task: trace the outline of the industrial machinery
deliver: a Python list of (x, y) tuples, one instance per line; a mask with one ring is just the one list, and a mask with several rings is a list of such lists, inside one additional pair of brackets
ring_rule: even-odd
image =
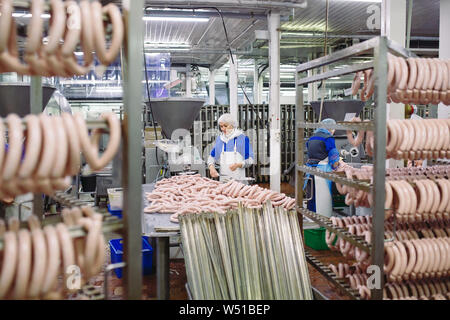
[[(155, 148), (146, 148), (146, 178), (147, 182), (151, 182), (155, 180), (160, 176), (161, 168), (163, 169), (163, 176), (190, 172), (191, 173), (199, 173), (203, 176), (206, 176), (206, 165), (197, 149), (191, 142), (190, 128), (191, 128), (195, 119), (204, 103), (203, 99), (184, 97), (171, 97), (173, 98), (152, 99), (147, 104), (151, 109), (154, 119), (161, 128), (164, 138), (154, 142)], [(161, 153), (164, 155), (162, 158)]]
[[(332, 101), (324, 101), (322, 109), (322, 115), (321, 119), (332, 118), (337, 122), (346, 121), (350, 121), (355, 116), (359, 115), (364, 106), (365, 102), (358, 100), (336, 100)], [(347, 163), (361, 163), (361, 161), (365, 156), (364, 150), (362, 146), (356, 147), (352, 146), (347, 139), (346, 132), (343, 130), (337, 130), (334, 134), (335, 142), (337, 148), (343, 161)], [(316, 114), (320, 114), (321, 101), (312, 101), (311, 106)]]
[[(8, 83), (0, 83), (0, 117), (6, 117), (8, 114), (13, 113), (17, 114), (19, 117), (23, 117), (30, 113), (30, 84), (23, 82), (16, 82)], [(42, 87), (42, 105), (44, 109), (56, 89), (54, 86), (43, 84)]]

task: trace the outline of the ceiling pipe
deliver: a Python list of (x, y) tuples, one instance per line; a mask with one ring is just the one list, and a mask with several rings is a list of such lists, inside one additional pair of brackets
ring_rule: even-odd
[(215, 23), (216, 19), (214, 18), (212, 18), (209, 22), (207, 27), (205, 29), (201, 36), (195, 45), (194, 45), (195, 47), (198, 46), (205, 36), (214, 23)]
[(221, 0), (171, 0), (169, 3), (167, 0), (163, 1), (159, 0), (152, 0), (151, 4), (152, 6), (158, 4), (163, 5), (166, 7), (170, 7), (170, 5), (180, 5), (188, 7), (197, 6), (202, 6), (213, 5), (216, 7), (228, 7), (226, 8), (235, 7), (242, 8), (271, 9), (294, 8), (307, 8), (307, 0), (303, 0), (302, 2), (294, 1), (277, 1), (255, 0), (229, 0), (225, 1)]
[[(180, 53), (199, 54), (228, 54), (231, 52), (226, 48), (219, 49), (201, 48), (196, 48), (194, 49), (186, 48), (186, 50), (175, 50), (178, 48), (152, 48), (146, 47), (145, 50), (146, 53), (151, 52), (171, 52), (174, 54)], [(238, 55), (243, 55), (250, 54), (253, 52), (251, 51), (240, 51), (232, 50), (232, 53)]]
[(236, 41), (249, 31), (249, 30), (259, 21), (255, 20), (245, 29), (237, 36), (230, 42), (230, 46)]
[[(324, 33), (290, 30), (284, 29), (280, 29), (282, 32), (281, 37), (284, 38), (324, 38)], [(362, 35), (356, 34), (327, 34), (327, 38), (349, 38), (370, 39), (379, 36), (376, 34), (360, 34)], [(439, 41), (439, 37), (425, 36), (411, 36), (409, 40), (415, 41), (413, 40), (428, 41)], [(291, 33), (292, 35), (288, 34)]]
[[(221, 17), (217, 11), (211, 11), (185, 10), (148, 10), (149, 6), (146, 9), (146, 16), (159, 17), (181, 17), (202, 18), (206, 18)], [(227, 18), (246, 19), (254, 19), (265, 20), (267, 19), (266, 15), (258, 13), (243, 13), (228, 11), (221, 11), (222, 15)]]

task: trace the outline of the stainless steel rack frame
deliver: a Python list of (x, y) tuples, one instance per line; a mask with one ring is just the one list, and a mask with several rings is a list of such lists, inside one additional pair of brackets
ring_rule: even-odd
[(297, 170), (314, 175), (319, 176), (326, 179), (331, 180), (334, 182), (350, 186), (350, 187), (354, 187), (368, 192), (372, 191), (372, 187), (369, 183), (362, 181), (357, 181), (348, 179), (345, 177), (335, 173), (325, 172), (303, 165), (304, 166), (297, 165)]
[[(104, 214), (105, 218), (102, 225), (102, 229), (103, 233), (120, 232), (123, 228), (123, 224), (119, 218), (112, 216), (108, 213)], [(71, 237), (76, 238), (86, 236), (87, 232), (80, 226), (73, 226), (67, 228)], [(53, 225), (57, 223), (63, 222), (61, 218), (57, 216), (57, 219), (53, 219), (50, 221), (45, 220), (42, 222), (42, 226), (49, 225)], [(4, 245), (3, 238), (4, 237), (0, 237), (0, 251), (3, 250)], [(26, 222), (22, 222), (20, 226), (22, 228), (27, 228)]]
[[(142, 109), (142, 94), (141, 89), (143, 57), (142, 50), (143, 33), (142, 20), (144, 9), (144, 0), (122, 1), (122, 11), (125, 27), (125, 36), (121, 59), (121, 63), (123, 70), (123, 82), (124, 92), (123, 99), (124, 111), (122, 125), (122, 170), (123, 198), (123, 226), (122, 230), (124, 254), (124, 295), (125, 299), (142, 299), (142, 273), (141, 236), (142, 232), (141, 219), (141, 191), (142, 187), (141, 166), (142, 158), (135, 155), (140, 155), (142, 147), (141, 136), (142, 121), (141, 117)], [(38, 76), (31, 77), (30, 92), (31, 113), (37, 114), (42, 112), (42, 78)], [(43, 215), (43, 204), (41, 195), (35, 195), (33, 205), (36, 215), (42, 219)], [(102, 127), (105, 125), (99, 122), (90, 125)], [(113, 229), (117, 230), (119, 226)]]
[[(302, 228), (303, 215), (308, 216), (329, 230), (333, 229), (327, 221), (320, 218), (303, 209), (303, 193), (302, 189), (304, 180), (303, 173), (308, 172), (341, 183), (350, 184), (350, 182), (334, 174), (323, 175), (304, 166), (304, 129), (312, 127), (325, 127), (320, 124), (305, 123), (303, 96), (303, 86), (309, 83), (326, 79), (335, 76), (339, 76), (370, 68), (374, 68), (375, 83), (374, 104), (374, 121), (369, 124), (356, 125), (351, 124), (337, 124), (335, 129), (352, 130), (374, 130), (375, 143), (373, 163), (374, 169), (373, 186), (363, 183), (351, 183), (354, 188), (373, 190), (374, 206), (373, 210), (372, 237), (370, 251), (373, 265), (378, 266), (381, 276), (381, 287), (371, 289), (371, 299), (379, 300), (383, 299), (384, 276), (383, 272), (384, 260), (384, 224), (385, 210), (384, 206), (385, 196), (386, 134), (387, 74), (388, 70), (387, 63), (387, 56), (388, 52), (398, 56), (407, 57), (413, 57), (414, 55), (396, 43), (383, 36), (382, 35), (328, 55), (297, 66), (296, 81), (296, 122), (296, 164), (296, 197), (297, 211), (300, 215), (299, 220)], [(303, 77), (302, 72), (328, 65), (360, 54), (373, 54), (373, 61), (365, 64), (354, 64), (342, 69), (336, 69), (320, 73), (312, 77)], [(325, 271), (323, 274), (338, 287), (346, 290), (338, 280)], [(308, 261), (315, 267), (323, 270), (323, 266), (310, 257)], [(352, 237), (347, 231), (335, 230), (344, 235), (347, 241)], [(346, 292), (356, 299), (354, 292)]]
[(371, 245), (366, 242), (363, 237), (354, 235), (348, 233), (346, 229), (338, 227), (333, 225), (330, 220), (326, 217), (306, 209), (299, 209), (299, 211), (302, 215), (306, 216), (321, 226), (325, 228), (332, 233), (334, 233), (338, 236), (370, 254), (371, 252)]

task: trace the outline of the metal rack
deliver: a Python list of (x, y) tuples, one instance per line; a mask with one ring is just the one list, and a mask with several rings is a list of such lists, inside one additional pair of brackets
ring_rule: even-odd
[[(141, 154), (141, 130), (142, 126), (141, 111), (142, 99), (141, 89), (143, 56), (142, 51), (142, 42), (143, 36), (142, 21), (144, 5), (144, 0), (134, 0), (132, 1), (123, 1), (122, 5), (125, 28), (125, 34), (123, 50), (121, 56), (123, 75), (124, 97), (123, 95), (124, 114), (122, 125), (122, 183), (124, 188), (123, 195), (123, 228), (118, 226), (115, 230), (122, 229), (123, 237), (124, 259), (124, 295), (126, 299), (142, 299), (142, 273), (141, 236), (142, 232), (141, 219), (141, 191), (142, 187), (141, 176), (141, 157), (135, 156)], [(42, 113), (42, 77), (32, 75), (30, 87), (30, 113), (37, 114)], [(36, 214), (41, 220), (43, 216), (43, 205), (42, 196), (39, 194), (34, 196), (33, 205)], [(101, 127), (105, 124), (98, 122), (87, 126), (89, 127)], [(18, 1), (15, 5), (22, 5)]]
[[(112, 216), (109, 213), (104, 215), (106, 217), (103, 222), (102, 227), (102, 232), (104, 233), (119, 232), (123, 229), (123, 225), (119, 218)], [(85, 237), (87, 233), (82, 226), (72, 226), (68, 228), (69, 233), (72, 238)], [(42, 226), (48, 225), (52, 225), (58, 223), (63, 222), (59, 216), (57, 219), (52, 219), (52, 221), (48, 221), (44, 220), (42, 223)], [(1, 236), (0, 241), (0, 251), (3, 250), (4, 242), (3, 244), (3, 239)], [(27, 228), (26, 222), (22, 222), (20, 228)]]
[[(303, 214), (362, 249), (369, 250), (371, 255), (372, 265), (378, 266), (381, 274), (381, 288), (371, 289), (371, 298), (380, 301), (383, 297), (384, 277), (383, 271), (384, 261), (384, 221), (385, 211), (384, 204), (385, 200), (386, 132), (387, 76), (387, 57), (388, 51), (397, 56), (410, 57), (415, 55), (383, 36), (376, 37), (326, 56), (319, 58), (297, 66), (296, 81), (296, 98), (297, 112), (296, 116), (297, 122), (296, 129), (296, 196), (297, 210), (300, 216), (299, 220), (303, 231)], [(375, 77), (374, 110), (374, 122), (359, 124), (340, 123), (333, 126), (325, 126), (321, 124), (305, 123), (303, 97), (303, 85), (313, 82), (324, 80), (334, 76), (341, 76), (368, 68), (373, 68)], [(373, 185), (363, 182), (354, 182), (335, 174), (317, 172), (319, 171), (304, 166), (304, 128), (317, 128), (324, 127), (332, 129), (351, 130), (374, 130), (375, 144), (373, 163), (374, 169)], [(303, 193), (302, 189), (304, 180), (303, 175), (304, 171), (319, 176), (360, 189), (373, 192), (374, 201), (371, 245), (354, 238), (349, 232), (333, 226), (328, 218), (320, 216), (303, 208)], [(345, 68), (322, 72), (311, 77), (302, 77), (302, 72), (321, 67), (355, 56), (369, 53), (373, 53), (373, 62), (351, 65)], [(330, 281), (354, 298), (358, 298), (354, 291), (350, 291), (326, 271), (321, 273)], [(316, 269), (323, 270), (323, 265), (311, 257), (311, 253), (307, 253), (308, 260)]]

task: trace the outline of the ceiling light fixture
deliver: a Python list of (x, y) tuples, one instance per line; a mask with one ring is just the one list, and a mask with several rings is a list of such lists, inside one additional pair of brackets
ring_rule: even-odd
[[(32, 16), (32, 14), (28, 13), (20, 13), (14, 12), (16, 13), (12, 13), (12, 16), (16, 18), (31, 18)], [(49, 19), (51, 16), (50, 14), (46, 13), (42, 14), (41, 13), (41, 18), (45, 19)]]
[(172, 51), (170, 52), (177, 51), (188, 51), (191, 49), (189, 48), (185, 48), (167, 47), (147, 47), (145, 48), (151, 51)]
[(168, 17), (160, 16), (144, 16), (142, 21), (158, 21), (177, 22), (208, 22), (210, 18), (190, 17), (174, 17), (166, 16)]
[(145, 47), (150, 48), (190, 48), (190, 44), (189, 43), (175, 42), (171, 42), (163, 43), (165, 42), (159, 43), (147, 41), (145, 43)]
[(354, 2), (365, 2), (380, 3), (383, 1), (381, 0), (336, 0), (334, 1), (339, 1), (343, 2), (341, 1)]

